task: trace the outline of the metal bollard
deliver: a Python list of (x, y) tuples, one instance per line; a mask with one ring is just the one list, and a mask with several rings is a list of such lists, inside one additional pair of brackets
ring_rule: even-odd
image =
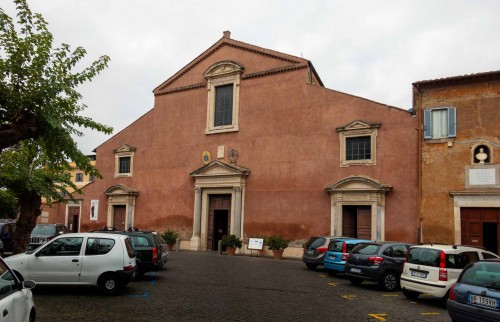
[(176, 238), (176, 252), (180, 252), (180, 238)]
[(222, 255), (222, 242), (220, 239), (218, 242), (218, 254), (221, 255)]

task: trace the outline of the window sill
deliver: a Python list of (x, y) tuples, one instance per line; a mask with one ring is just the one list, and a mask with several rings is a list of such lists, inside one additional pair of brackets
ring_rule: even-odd
[(235, 132), (239, 131), (239, 127), (237, 126), (226, 126), (224, 127), (218, 127), (207, 129), (205, 130), (205, 134), (213, 134), (231, 132)]

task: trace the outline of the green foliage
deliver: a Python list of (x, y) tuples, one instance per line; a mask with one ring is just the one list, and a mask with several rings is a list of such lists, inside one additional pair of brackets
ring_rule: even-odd
[(110, 57), (103, 56), (86, 68), (77, 72), (73, 71), (79, 61), (86, 56), (85, 48), (79, 47), (72, 51), (69, 45), (63, 44), (57, 48), (52, 48), (53, 36), (48, 30), (48, 24), (40, 14), (31, 12), (25, 0), (14, 0), (17, 10), (17, 25), (21, 27), (18, 32), (12, 19), (0, 7), (0, 151), (25, 139), (34, 138), (49, 159), (60, 162), (72, 159), (82, 171), (100, 177), (99, 173), (91, 166), (89, 160), (78, 149), (71, 135), (82, 136), (81, 128), (88, 128), (109, 134), (113, 129), (79, 114), (87, 107), (79, 102), (82, 96), (76, 89), (78, 85), (91, 80), (107, 66)]
[(171, 229), (168, 229), (161, 235), (167, 244), (174, 244), (176, 243), (176, 239), (178, 238), (180, 234), (176, 231)]
[(229, 247), (236, 247), (240, 248), (242, 245), (242, 240), (235, 235), (224, 235), (221, 240), (221, 242), (222, 246)]
[(40, 198), (45, 197), (49, 203), (56, 200), (64, 201), (70, 187), (78, 193), (83, 193), (71, 182), (68, 161), (74, 161), (79, 169), (98, 178), (103, 177), (91, 164), (89, 159), (79, 150), (71, 135), (82, 136), (81, 128), (93, 129), (108, 134), (112, 133), (112, 128), (94, 121), (90, 118), (81, 115), (87, 106), (80, 102), (82, 96), (77, 90), (78, 86), (91, 80), (107, 67), (109, 56), (102, 56), (82, 70), (74, 71), (86, 54), (85, 48), (79, 47), (73, 50), (65, 43), (53, 49), (53, 37), (47, 28), (48, 24), (40, 14), (32, 13), (25, 0), (13, 0), (17, 10), (17, 24), (0, 7), (0, 189), (9, 190), (16, 198), (19, 205), (20, 215), (17, 222), (14, 244), (16, 253), (23, 251), (27, 244), (31, 230), (36, 223), (36, 219), (40, 214)]
[(264, 242), (267, 247), (271, 250), (282, 250), (288, 247), (289, 241), (286, 239), (280, 236), (269, 236), (265, 238)]
[(16, 214), (17, 205), (17, 201), (15, 196), (12, 192), (8, 190), (0, 189), (0, 218), (4, 219), (11, 219), (15, 218)]

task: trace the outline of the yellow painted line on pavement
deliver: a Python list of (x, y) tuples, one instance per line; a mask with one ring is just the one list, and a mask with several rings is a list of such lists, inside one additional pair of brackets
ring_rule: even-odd
[(320, 274), (319, 276), (324, 278), (325, 276), (326, 278), (326, 275)]
[(399, 295), (397, 294), (384, 294), (383, 297), (399, 297)]
[(380, 321), (385, 321), (387, 320), (383, 317), (387, 316), (387, 314), (367, 314), (370, 316)]
[(421, 313), (421, 315), (439, 315), (442, 313), (436, 312), (425, 312)]
[(331, 282), (326, 284), (328, 284), (328, 285), (332, 286), (336, 286), (339, 284), (337, 283)]
[(348, 300), (352, 300), (356, 298), (356, 295), (345, 295), (341, 297)]

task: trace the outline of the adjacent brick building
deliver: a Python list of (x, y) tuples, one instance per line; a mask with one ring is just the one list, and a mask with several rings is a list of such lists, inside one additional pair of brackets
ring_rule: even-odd
[(69, 224), (77, 213), (79, 230), (84, 231), (105, 226), (162, 230), (170, 228), (181, 230), (188, 246), (197, 250), (214, 249), (221, 235), (231, 233), (246, 238), (260, 235), (279, 234), (294, 240), (301, 240), (313, 235), (348, 235), (380, 240), (394, 240), (417, 241), (418, 204), (417, 165), (418, 121), (411, 112), (326, 88), (309, 60), (233, 40), (226, 31), (222, 38), (153, 91), (155, 98), (154, 107), (126, 128), (96, 148), (96, 166), (105, 178), (86, 185), (78, 203), (59, 206)]
[(413, 84), (414, 94), (414, 107), (417, 113), (422, 130), (419, 141), (421, 153), (419, 177), (420, 185), (420, 219), (421, 239), (426, 242), (439, 242), (476, 245), (484, 246), (497, 254), (500, 246), (500, 95), (500, 71), (417, 82)]

